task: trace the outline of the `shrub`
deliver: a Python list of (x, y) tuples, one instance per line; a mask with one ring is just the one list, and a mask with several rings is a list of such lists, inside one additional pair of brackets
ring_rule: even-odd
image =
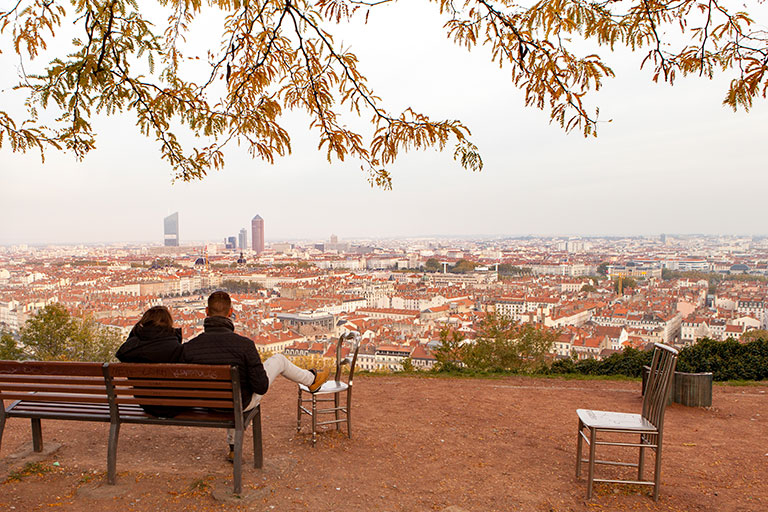
[(768, 378), (768, 340), (757, 339), (743, 344), (731, 339), (722, 342), (705, 338), (692, 345), (681, 350), (677, 367), (678, 371), (695, 373), (704, 372), (713, 372), (713, 379), (717, 381), (732, 380), (763, 380)]

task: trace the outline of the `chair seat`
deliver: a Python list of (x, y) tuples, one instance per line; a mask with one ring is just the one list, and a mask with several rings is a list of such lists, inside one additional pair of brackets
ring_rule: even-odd
[[(319, 390), (313, 394), (326, 394), (337, 393), (342, 392), (347, 390), (349, 386), (346, 382), (327, 381), (323, 383)], [(299, 384), (299, 386), (302, 391), (309, 392), (309, 388), (303, 384)]]
[(656, 427), (639, 414), (604, 411), (593, 410), (577, 409), (577, 415), (584, 425), (590, 428), (605, 429), (628, 430), (642, 432), (656, 432)]

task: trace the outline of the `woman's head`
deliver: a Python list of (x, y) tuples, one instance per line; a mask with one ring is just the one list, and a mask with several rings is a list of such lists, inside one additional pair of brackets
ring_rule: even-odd
[(168, 309), (164, 306), (155, 306), (145, 312), (137, 324), (141, 326), (151, 326), (166, 327), (172, 330), (173, 326), (173, 319)]

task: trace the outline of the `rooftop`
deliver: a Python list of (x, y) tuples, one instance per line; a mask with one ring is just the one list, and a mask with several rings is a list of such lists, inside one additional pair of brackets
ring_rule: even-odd
[[(225, 460), (224, 432), (210, 429), (123, 425), (118, 450), (118, 486), (105, 485), (107, 424), (42, 421), (46, 446), (62, 445), (58, 450), (42, 457), (41, 465), (51, 471), (4, 482), (0, 498), (0, 509), (22, 511), (55, 508), (59, 510), (255, 510), (444, 511), (524, 511), (763, 511), (768, 509), (768, 448), (762, 440), (768, 439), (768, 384), (741, 387), (716, 385), (711, 409), (670, 405), (666, 413), (662, 482), (659, 503), (654, 503), (647, 488), (597, 485), (594, 498), (586, 500), (586, 481), (575, 479), (576, 408), (639, 412), (641, 404), (639, 381), (572, 380), (513, 377), (498, 379), (466, 379), (360, 375), (355, 384), (352, 440), (334, 432), (323, 433), (314, 449), (306, 426), (296, 435), (295, 385), (279, 378), (262, 403), (265, 465), (263, 470), (244, 465), (244, 498), (240, 501), (216, 499), (231, 489), (232, 467)], [(9, 419), (0, 454), (0, 474), (3, 478), (35, 459), (29, 455), (30, 427), (27, 420)], [(251, 461), (250, 432), (245, 440), (245, 462)]]

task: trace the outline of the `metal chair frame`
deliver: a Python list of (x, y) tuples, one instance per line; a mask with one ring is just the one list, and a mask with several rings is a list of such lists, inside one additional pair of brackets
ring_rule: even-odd
[[(634, 414), (578, 409), (577, 413), (579, 420), (577, 444), (576, 477), (580, 477), (582, 463), (588, 463), (587, 499), (592, 498), (593, 482), (647, 485), (653, 486), (653, 500), (658, 501), (661, 467), (661, 462), (664, 415), (677, 361), (678, 351), (671, 347), (661, 344), (655, 344), (652, 362), (643, 401), (642, 414)], [(637, 463), (596, 460), (596, 448), (600, 445), (634, 447), (639, 448), (639, 458)], [(594, 477), (596, 464), (620, 466), (637, 468), (637, 480), (598, 479)], [(643, 480), (645, 451), (648, 447), (656, 452), (654, 480)], [(640, 435), (639, 442), (598, 441), (598, 433)], [(590, 449), (588, 459), (582, 459), (582, 439)]]
[[(356, 331), (345, 335), (340, 335), (336, 347), (336, 365), (334, 381), (326, 382), (316, 393), (311, 393), (308, 387), (300, 384), (298, 388), (297, 417), (297, 433), (301, 430), (302, 413), (311, 417), (312, 439), (312, 445), (315, 446), (317, 441), (317, 430), (318, 426), (335, 424), (337, 432), (341, 430), (341, 424), (346, 423), (348, 438), (351, 438), (351, 407), (353, 379), (360, 342), (360, 335)], [(343, 342), (350, 339), (354, 340), (350, 355), (342, 360), (341, 353)], [(334, 413), (335, 419), (324, 421), (318, 421), (318, 414)], [(349, 364), (349, 372), (347, 382), (342, 382), (342, 368), (344, 364)], [(332, 403), (332, 407), (318, 409), (318, 403)], [(340, 395), (346, 394), (346, 401), (341, 405)], [(305, 393), (311, 395), (307, 398), (303, 398)], [(306, 407), (305, 404), (311, 404), (311, 407)], [(328, 395), (334, 395), (331, 397), (324, 397)]]

